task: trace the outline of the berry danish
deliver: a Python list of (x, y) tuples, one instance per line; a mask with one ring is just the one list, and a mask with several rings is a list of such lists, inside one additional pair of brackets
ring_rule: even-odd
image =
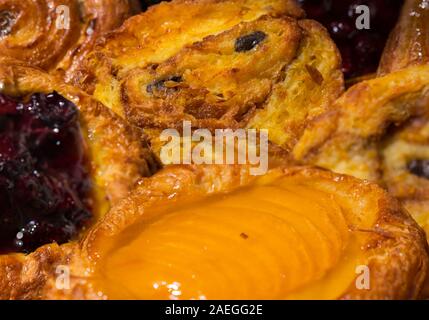
[[(46, 282), (45, 268), (49, 268), (55, 256), (61, 250), (57, 245), (79, 239), (91, 225), (102, 217), (105, 213), (131, 190), (140, 177), (151, 175), (157, 165), (145, 143), (143, 134), (137, 129), (129, 127), (109, 110), (76, 88), (63, 84), (57, 79), (37, 69), (25, 66), (19, 62), (5, 58), (0, 58), (0, 236), (0, 298), (39, 298), (39, 288)], [(22, 255), (36, 251), (28, 256)]]

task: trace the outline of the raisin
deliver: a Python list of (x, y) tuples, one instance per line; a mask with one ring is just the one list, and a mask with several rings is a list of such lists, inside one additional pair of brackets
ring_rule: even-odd
[(16, 19), (16, 15), (8, 11), (0, 11), (0, 38), (9, 35), (11, 32)]
[(166, 92), (175, 91), (178, 89), (175, 87), (166, 87), (165, 84), (170, 81), (179, 83), (183, 81), (182, 77), (180, 76), (171, 76), (166, 78), (154, 81), (146, 87), (146, 91), (151, 94), (153, 94), (155, 90), (156, 91), (161, 92)]
[(267, 36), (264, 32), (260, 31), (257, 31), (252, 33), (238, 38), (235, 43), (235, 51), (238, 52), (244, 52), (252, 50), (254, 48), (263, 41), (264, 41)]
[(429, 160), (419, 159), (414, 159), (407, 164), (408, 171), (415, 175), (424, 178), (429, 179)]

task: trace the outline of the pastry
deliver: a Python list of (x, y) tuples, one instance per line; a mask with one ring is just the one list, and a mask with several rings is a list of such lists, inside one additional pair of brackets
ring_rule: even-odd
[(0, 0), (0, 49), (1, 55), (24, 61), (33, 66), (39, 67), (51, 72), (58, 72), (64, 76), (65, 80), (72, 81), (72, 76), (86, 53), (92, 49), (96, 40), (99, 36), (120, 26), (125, 19), (132, 13), (138, 11), (138, 2), (134, 0), (40, 0), (33, 1), (26, 0)]
[(429, 155), (428, 142), (429, 70), (429, 33), (427, 29), (429, 18), (429, 7), (424, 5), (425, 1), (406, 1), (399, 21), (391, 35), (380, 63), (377, 78), (359, 83), (347, 90), (345, 94), (337, 100), (330, 111), (322, 115), (311, 124), (294, 150), (296, 158), (340, 172), (375, 181), (388, 188), (392, 194), (400, 199), (424, 228), (428, 231), (429, 211), (428, 202), (427, 159)]
[[(375, 181), (387, 188), (392, 195), (398, 198), (429, 236), (429, 189), (427, 168), (429, 153), (428, 145), (429, 67), (428, 61), (429, 45), (429, 34), (426, 30), (429, 17), (429, 10), (424, 1), (406, 1), (399, 21), (389, 39), (377, 73), (377, 78), (359, 83), (352, 87), (334, 104), (333, 108), (311, 124), (294, 150), (294, 158), (336, 171)], [(429, 297), (429, 282), (425, 289), (425, 297)]]
[(246, 0), (222, 1), (208, 0), (190, 1), (177, 0), (150, 7), (146, 12), (130, 19), (119, 29), (106, 37), (87, 58), (84, 68), (87, 74), (80, 85), (97, 99), (130, 122), (145, 129), (152, 138), (158, 136), (161, 129), (181, 127), (183, 120), (189, 120), (195, 128), (241, 128), (245, 127), (269, 129), (271, 141), (289, 150), (300, 136), (308, 120), (323, 112), (343, 91), (343, 82), (338, 51), (324, 28), (314, 21), (303, 19), (303, 12), (294, 1), (273, 0), (253, 1)]
[(58, 290), (53, 279), (43, 290), (49, 298), (134, 299), (409, 299), (418, 297), (427, 272), (428, 258), (426, 239), (423, 232), (397, 202), (378, 186), (349, 177), (311, 168), (278, 168), (259, 178), (249, 175), (247, 166), (169, 166), (150, 178), (142, 180), (136, 190), (114, 208), (89, 232), (69, 262), (72, 269), (72, 282), (70, 290)]
[[(396, 19), (394, 8), (372, 36), (358, 32), (346, 35), (349, 21), (332, 21), (329, 13), (339, 1), (324, 1), (318, 14), (310, 1), (270, 0), (177, 0), (149, 7), (145, 13), (132, 17), (112, 33), (100, 35), (123, 21), (130, 4), (123, 0), (115, 7), (109, 2), (78, 2), (84, 6), (105, 3), (108, 22), (92, 39), (92, 20), (82, 22), (67, 36), (79, 38), (68, 52), (51, 50), (53, 59), (23, 50), (24, 57), (0, 53), (0, 246), (0, 299), (414, 299), (423, 297), (428, 275), (429, 251), (425, 233), (392, 195), (398, 197), (421, 225), (427, 228), (426, 143), (429, 72), (427, 61), (427, 33), (414, 31), (427, 27), (427, 1), (407, 0), (397, 26), (389, 39), (377, 73), (374, 62), (380, 55), (386, 30)], [(247, 165), (169, 165), (155, 173), (160, 167), (149, 146), (158, 153), (160, 130), (180, 129), (186, 119), (194, 128), (215, 129), (270, 129), (270, 171), (256, 178)], [(0, 46), (20, 23), (9, 11), (2, 12)], [(296, 162), (322, 166), (354, 177), (305, 166), (295, 167)], [(69, 272), (68, 285), (61, 286), (58, 269)], [(327, 25), (328, 30), (314, 20), (306, 19), (303, 9), (312, 17)], [(349, 54), (353, 42), (363, 55)], [(62, 83), (61, 77), (81, 89)], [(28, 65), (45, 68), (51, 75)], [(33, 6), (51, 3), (32, 1)], [(350, 87), (345, 91), (344, 74)], [(356, 68), (358, 61), (366, 68)], [(107, 14), (119, 9), (120, 14)], [(390, 195), (379, 186), (386, 186)]]
[[(127, 125), (109, 110), (78, 89), (61, 83), (56, 77), (49, 75), (38, 69), (26, 66), (21, 62), (7, 58), (0, 58), (0, 232), (0, 298), (38, 298), (38, 287), (46, 281), (41, 265), (53, 261), (58, 245), (82, 237), (86, 229), (99, 219), (132, 189), (139, 178), (151, 175), (156, 169), (157, 164), (145, 142), (142, 132)], [(30, 256), (23, 255), (38, 250)]]

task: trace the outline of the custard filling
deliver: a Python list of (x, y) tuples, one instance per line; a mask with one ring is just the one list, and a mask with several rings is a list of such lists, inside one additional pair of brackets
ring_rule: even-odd
[(103, 294), (110, 299), (235, 299), (338, 298), (356, 278), (355, 268), (362, 263), (363, 255), (359, 233), (350, 231), (346, 211), (332, 195), (297, 181), (280, 178), (270, 182), (259, 182), (231, 193), (212, 196), (185, 204), (157, 208), (157, 214), (144, 217), (137, 223), (117, 235), (110, 241), (98, 241), (97, 248), (100, 256), (95, 273), (98, 286)]

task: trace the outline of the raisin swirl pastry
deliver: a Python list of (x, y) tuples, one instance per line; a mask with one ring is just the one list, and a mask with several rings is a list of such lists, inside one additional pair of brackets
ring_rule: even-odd
[(58, 245), (81, 238), (85, 231), (131, 190), (139, 178), (151, 175), (156, 165), (140, 131), (131, 128), (109, 110), (84, 93), (37, 69), (29, 67), (18, 61), (0, 57), (0, 243), (0, 299), (36, 299), (42, 297), (40, 292), (47, 280), (47, 273), (53, 270), (53, 262), (66, 253), (71, 244)]
[[(70, 290), (57, 290), (54, 278), (47, 282), (43, 292), (48, 298), (79, 299), (348, 299), (410, 299), (418, 297), (427, 272), (428, 262), (427, 243), (423, 232), (397, 202), (378, 186), (354, 178), (312, 168), (303, 167), (275, 168), (263, 177), (250, 176), (246, 166), (168, 166), (150, 178), (142, 180), (138, 187), (109, 212), (85, 237), (72, 257), (67, 260), (73, 275)], [(371, 287), (360, 288), (359, 272), (365, 268)]]
[(298, 144), (294, 151), (296, 158), (340, 172), (375, 181), (387, 187), (392, 194), (400, 199), (416, 220), (429, 232), (429, 204), (427, 160), (429, 156), (428, 142), (429, 82), (429, 8), (427, 1), (417, 0), (406, 1), (399, 21), (391, 35), (382, 58), (378, 72), (378, 77), (372, 80), (362, 82), (352, 87), (340, 98), (335, 103), (332, 109), (314, 122)]
[(133, 0), (44, 0), (0, 0), (0, 55), (17, 59), (51, 72), (57, 71), (63, 73), (66, 80), (72, 80), (72, 75), (86, 53), (92, 49), (97, 38), (104, 33), (119, 27), (128, 16), (137, 10), (137, 1)]
[(303, 12), (294, 1), (272, 0), (255, 1), (245, 0), (177, 0), (152, 6), (145, 13), (131, 18), (119, 29), (106, 37), (88, 57), (85, 63), (86, 76), (80, 85), (99, 100), (133, 124), (144, 128), (153, 138), (159, 136), (158, 129), (179, 128), (184, 120), (189, 120), (195, 128), (241, 128), (245, 127), (269, 129), (272, 141), (288, 150), (294, 145), (305, 127), (308, 120), (324, 111), (343, 92), (343, 78), (340, 68), (340, 57), (337, 49), (324, 28), (315, 21), (303, 19)]

